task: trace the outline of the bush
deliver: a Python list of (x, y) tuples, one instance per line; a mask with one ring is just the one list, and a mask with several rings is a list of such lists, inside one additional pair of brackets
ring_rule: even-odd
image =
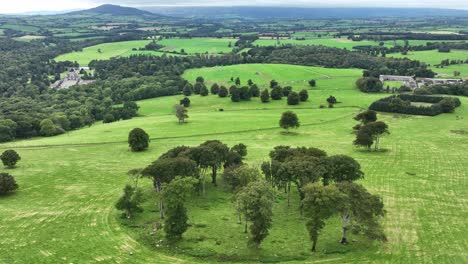
[(13, 150), (5, 150), (0, 157), (0, 158), (5, 166), (9, 168), (14, 168), (16, 164), (21, 158), (17, 152)]
[(287, 86), (283, 88), (283, 94), (286, 98), (288, 96), (291, 91), (292, 93), (292, 88), (291, 86)]
[(304, 102), (308, 100), (309, 97), (308, 92), (308, 91), (304, 89), (299, 92), (300, 101)]
[(225, 86), (221, 86), (219, 92), (218, 91), (218, 96), (222, 98), (225, 97), (227, 97), (229, 93), (226, 87)]
[(308, 82), (311, 87), (315, 87), (316, 85), (316, 80), (312, 79), (313, 80), (309, 80), (309, 82)]
[(270, 97), (268, 89), (264, 89), (261, 94), (260, 98), (261, 98), (262, 103), (266, 103), (270, 101), (269, 100)]
[(356, 86), (363, 92), (369, 93), (374, 92), (382, 92), (383, 90), (383, 85), (381, 81), (377, 78), (373, 77), (365, 77), (358, 79), (356, 82)]
[(142, 151), (147, 149), (149, 145), (149, 136), (143, 129), (139, 128), (134, 128), (129, 134), (128, 138), (128, 142), (130, 147), (133, 152), (137, 152)]
[(281, 87), (277, 86), (273, 88), (271, 92), (271, 99), (274, 100), (281, 100), (283, 95), (283, 92)]
[(299, 95), (298, 93), (294, 92), (290, 92), (287, 99), (287, 104), (290, 105), (298, 105), (300, 100)]
[(115, 116), (109, 113), (107, 114), (105, 114), (103, 119), (103, 123), (111, 123), (116, 121)]
[(180, 100), (180, 104), (187, 108), (189, 107), (191, 102), (189, 98), (187, 97), (183, 98), (185, 99)]
[(0, 173), (0, 195), (3, 195), (13, 191), (17, 189), (18, 187), (18, 186), (14, 178), (14, 177), (9, 174), (5, 173)]

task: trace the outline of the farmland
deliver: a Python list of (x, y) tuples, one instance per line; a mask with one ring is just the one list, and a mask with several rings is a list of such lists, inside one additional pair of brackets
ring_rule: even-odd
[[(389, 124), (392, 134), (383, 140), (384, 151), (377, 153), (361, 151), (352, 146), (353, 135), (350, 128), (357, 123), (351, 117), (382, 95), (362, 94), (354, 88), (354, 79), (346, 77), (350, 74), (358, 74), (358, 70), (339, 70), (314, 68), (297, 70), (296, 66), (291, 66), (290, 72), (300, 72), (295, 76), (278, 74), (288, 70), (275, 65), (242, 65), (234, 67), (189, 70), (184, 76), (190, 80), (202, 74), (208, 82), (221, 82), (234, 72), (242, 79), (250, 78), (252, 72), (277, 71), (278, 75), (269, 72), (269, 77), (284, 83), (316, 74), (326, 74), (337, 78), (318, 80), (316, 88), (310, 90), (310, 100), (297, 106), (286, 106), (285, 100), (261, 104), (256, 97), (249, 102), (234, 103), (227, 98), (191, 96), (192, 105), (189, 109), (189, 123), (180, 126), (172, 113), (172, 107), (182, 96), (165, 97), (140, 101), (140, 117), (110, 124), (100, 124), (51, 138), (27, 140), (0, 145), (0, 149), (16, 148), (23, 158), (18, 168), (13, 171), (22, 189), (15, 194), (4, 198), (0, 211), (3, 216), (0, 227), (4, 239), (0, 247), (16, 249), (4, 252), (0, 258), (4, 263), (19, 262), (49, 263), (54, 262), (120, 262), (195, 263), (207, 260), (219, 261), (216, 255), (223, 255), (233, 260), (251, 261), (265, 259), (295, 263), (318, 260), (333, 263), (370, 261), (383, 263), (414, 262), (423, 257), (427, 263), (460, 263), (466, 257), (464, 249), (452, 244), (463, 244), (465, 237), (462, 232), (464, 213), (459, 211), (467, 194), (464, 181), (468, 164), (465, 158), (467, 146), (466, 135), (453, 133), (449, 131), (468, 131), (467, 122), (454, 116), (468, 117), (466, 107), (468, 100), (462, 98), (462, 106), (453, 114), (446, 114), (435, 117), (411, 117), (395, 115), (379, 115)], [(349, 246), (340, 246), (337, 242), (337, 225), (326, 226), (321, 237), (319, 252), (312, 256), (309, 252), (310, 243), (305, 231), (304, 220), (297, 215), (297, 194), (293, 193), (292, 207), (288, 208), (282, 193), (274, 208), (275, 220), (270, 235), (265, 241), (260, 252), (247, 251), (242, 227), (235, 223), (235, 211), (228, 194), (222, 191), (222, 187), (209, 187), (205, 197), (195, 197), (189, 205), (189, 220), (192, 225), (176, 249), (154, 248), (152, 241), (158, 237), (149, 236), (151, 226), (147, 223), (159, 220), (154, 211), (154, 194), (149, 180), (142, 180), (147, 200), (144, 205), (145, 211), (132, 221), (121, 220), (113, 207), (123, 185), (129, 181), (126, 171), (145, 166), (170, 148), (180, 145), (195, 145), (214, 137), (232, 146), (242, 142), (248, 146), (248, 163), (255, 166), (265, 159), (274, 145), (311, 146), (320, 148), (331, 154), (347, 154), (355, 158), (361, 163), (366, 176), (361, 182), (372, 191), (382, 195), (387, 211), (384, 226), (389, 242), (374, 244), (360, 238)], [(152, 139), (150, 149), (141, 153), (130, 153), (126, 141), (127, 132), (134, 127), (141, 127), (149, 133)], [(279, 114), (286, 109), (291, 109), (298, 114), (302, 124), (295, 135), (283, 135), (277, 125)], [(318, 109), (329, 94), (335, 95), (341, 103), (334, 109)]]
[[(226, 53), (231, 52), (236, 39), (228, 38), (194, 38), (190, 39), (176, 38), (169, 39), (164, 39), (157, 42), (165, 47), (161, 50), (166, 51), (174, 51), (179, 52), (183, 49), (187, 54), (204, 53), (216, 54), (219, 53)], [(232, 47), (228, 47), (230, 43)]]

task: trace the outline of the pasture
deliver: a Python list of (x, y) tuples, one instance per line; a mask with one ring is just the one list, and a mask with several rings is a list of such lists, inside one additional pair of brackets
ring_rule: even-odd
[[(159, 41), (158, 40), (158, 44), (165, 46), (162, 50), (165, 51), (174, 51), (179, 52), (183, 49), (187, 54), (203, 53), (216, 54), (223, 53), (227, 53), (231, 52), (237, 39), (227, 38), (186, 38), (188, 39), (180, 38), (170, 38)], [(228, 46), (231, 44), (231, 47)]]
[[(369, 45), (374, 46), (379, 45), (379, 42), (371, 41), (353, 41), (346, 38), (315, 38), (313, 39), (298, 40), (296, 39), (282, 39), (278, 40), (274, 39), (261, 39), (257, 40), (252, 44), (260, 46), (278, 46), (290, 44), (293, 45), (320, 45), (339, 48), (345, 48), (351, 50), (356, 46)], [(394, 46), (390, 42), (384, 44), (387, 46)]]
[(80, 51), (73, 52), (61, 55), (54, 59), (57, 61), (76, 61), (82, 66), (86, 66), (93, 60), (104, 60), (109, 59), (113, 57), (119, 57), (135, 48), (142, 48), (150, 42), (150, 40), (138, 40), (134, 41), (126, 41), (110, 43), (106, 43), (87, 47)]
[[(429, 117), (379, 114), (379, 118), (389, 124), (391, 134), (382, 139), (383, 152), (371, 153), (352, 147), (354, 136), (351, 129), (356, 123), (352, 117), (375, 100), (386, 94), (362, 94), (353, 85), (361, 71), (353, 69), (342, 70), (311, 67), (264, 65), (240, 65), (227, 67), (195, 69), (188, 71), (184, 76), (191, 81), (201, 74), (209, 83), (224, 82), (235, 73), (245, 82), (256, 72), (265, 72), (268, 77), (254, 79), (264, 86), (271, 77), (283, 83), (327, 75), (334, 77), (317, 80), (317, 87), (309, 89), (310, 99), (296, 106), (287, 106), (285, 99), (262, 104), (257, 97), (248, 102), (233, 103), (229, 98), (193, 95), (187, 124), (179, 125), (171, 109), (183, 96), (173, 96), (140, 101), (140, 116), (131, 120), (107, 124), (99, 124), (55, 137), (25, 140), (0, 145), (0, 151), (13, 148), (23, 156), (16, 169), (7, 171), (15, 176), (20, 187), (16, 193), (0, 199), (0, 232), (2, 236), (0, 243), (0, 263), (214, 263), (222, 261), (312, 263), (316, 262), (345, 263), (462, 263), (467, 259), (465, 231), (467, 186), (468, 146), (467, 134), (456, 131), (468, 131), (468, 98), (461, 98), (462, 104), (455, 113)], [(120, 219), (114, 205), (129, 179), (126, 173), (130, 169), (144, 167), (170, 148), (180, 145), (196, 145), (210, 139), (218, 139), (231, 146), (240, 142), (248, 146), (247, 162), (255, 166), (267, 159), (269, 151), (276, 145), (309, 146), (321, 148), (331, 155), (338, 154), (350, 155), (359, 161), (366, 175), (362, 182), (371, 192), (382, 195), (387, 212), (383, 223), (389, 241), (385, 243), (370, 243), (360, 237), (352, 236), (353, 242), (346, 246), (340, 246), (338, 225), (327, 225), (320, 236), (317, 254), (310, 253), (310, 243), (304, 223), (298, 212), (297, 196), (294, 192), (291, 207), (286, 206), (284, 194), (280, 193), (274, 208), (274, 221), (270, 233), (258, 251), (247, 249), (243, 227), (235, 223), (235, 208), (231, 201), (231, 195), (223, 191), (223, 187), (209, 187), (205, 197), (196, 196), (189, 202), (188, 211), (190, 227), (183, 240), (173, 249), (157, 247), (159, 234), (151, 235), (153, 223), (160, 221), (155, 208), (155, 197), (149, 180), (141, 179), (148, 200), (144, 205), (145, 211), (132, 221)], [(131, 153), (126, 142), (128, 133), (133, 127), (142, 127), (152, 138), (148, 152)], [(278, 125), (280, 114), (287, 109), (297, 112), (302, 125), (295, 134), (283, 135)], [(318, 109), (329, 95), (335, 95), (340, 103), (333, 109)], [(337, 224), (338, 218), (329, 221)]]

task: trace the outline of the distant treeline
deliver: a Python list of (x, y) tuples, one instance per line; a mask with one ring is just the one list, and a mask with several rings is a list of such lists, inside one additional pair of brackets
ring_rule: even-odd
[(422, 94), (442, 94), (453, 95), (464, 96), (468, 96), (468, 82), (464, 82), (466, 83), (450, 84), (432, 85), (415, 90), (415, 93)]
[(356, 33), (352, 32), (342, 33), (339, 35), (349, 36), (347, 37), (355, 41), (366, 40), (380, 41), (393, 40), (468, 40), (468, 35), (462, 34), (436, 34), (424, 33), (402, 32), (380, 32), (376, 32)]

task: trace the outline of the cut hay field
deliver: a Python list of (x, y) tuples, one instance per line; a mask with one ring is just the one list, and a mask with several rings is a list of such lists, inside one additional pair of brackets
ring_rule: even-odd
[[(188, 124), (178, 125), (171, 108), (183, 96), (173, 96), (140, 101), (140, 116), (131, 120), (107, 124), (99, 124), (52, 138), (43, 138), (0, 144), (0, 151), (14, 147), (22, 157), (17, 168), (7, 171), (16, 177), (20, 187), (15, 194), (0, 198), (0, 263), (213, 263), (228, 262), (316, 263), (464, 263), (468, 257), (467, 234), (465, 227), (467, 217), (468, 135), (459, 131), (468, 132), (468, 98), (461, 98), (462, 104), (455, 113), (429, 117), (380, 114), (379, 118), (389, 124), (391, 134), (381, 140), (384, 151), (376, 153), (359, 150), (352, 146), (353, 135), (351, 127), (357, 123), (351, 117), (385, 94), (362, 94), (354, 86), (355, 78), (348, 77), (346, 71), (359, 75), (358, 70), (322, 69), (321, 73), (336, 77), (317, 81), (317, 87), (309, 90), (310, 100), (292, 108), (283, 100), (262, 104), (257, 97), (248, 102), (234, 103), (228, 98), (191, 96)], [(149, 180), (141, 180), (148, 200), (144, 205), (145, 211), (132, 221), (122, 220), (114, 207), (124, 185), (130, 181), (126, 173), (130, 169), (144, 167), (170, 148), (180, 145), (196, 145), (211, 139), (218, 139), (231, 146), (241, 142), (248, 146), (247, 162), (254, 166), (267, 159), (268, 153), (275, 145), (311, 146), (323, 149), (331, 155), (342, 154), (350, 155), (360, 162), (366, 175), (360, 182), (372, 192), (382, 195), (387, 212), (384, 227), (389, 241), (385, 243), (371, 243), (360, 237), (352, 236), (353, 242), (346, 246), (339, 245), (338, 219), (332, 219), (320, 236), (317, 253), (312, 254), (303, 219), (298, 215), (297, 194), (293, 194), (292, 206), (288, 209), (283, 193), (275, 204), (273, 225), (260, 250), (247, 250), (243, 227), (235, 223), (235, 209), (222, 187), (209, 187), (205, 197), (195, 197), (189, 202), (188, 209), (190, 228), (175, 249), (164, 249), (154, 246), (159, 235), (151, 236), (153, 223), (160, 221), (154, 208), (156, 200)], [(152, 138), (149, 150), (141, 153), (131, 153), (126, 143), (128, 132), (136, 126), (146, 130)], [(284, 135), (278, 127), (279, 115), (287, 109), (297, 112), (302, 124), (296, 134)], [(201, 75), (209, 82), (224, 80), (223, 68), (190, 70), (185, 75), (191, 77)], [(277, 68), (268, 75), (284, 83), (292, 80), (283, 68)], [(334, 95), (341, 103), (332, 109), (317, 108), (330, 95)], [(235, 72), (268, 71), (260, 66), (244, 71), (240, 64)], [(296, 66), (291, 66), (290, 72), (297, 72)], [(239, 77), (245, 82), (248, 75)], [(320, 69), (310, 68), (314, 73)]]
[[(161, 50), (166, 51), (173, 51), (180, 52), (182, 48), (187, 54), (203, 53), (216, 54), (223, 53), (227, 53), (231, 52), (237, 39), (227, 38), (192, 38), (188, 39), (178, 38), (168, 38), (157, 42), (165, 47)], [(229, 47), (229, 43), (231, 43), (231, 47)]]

